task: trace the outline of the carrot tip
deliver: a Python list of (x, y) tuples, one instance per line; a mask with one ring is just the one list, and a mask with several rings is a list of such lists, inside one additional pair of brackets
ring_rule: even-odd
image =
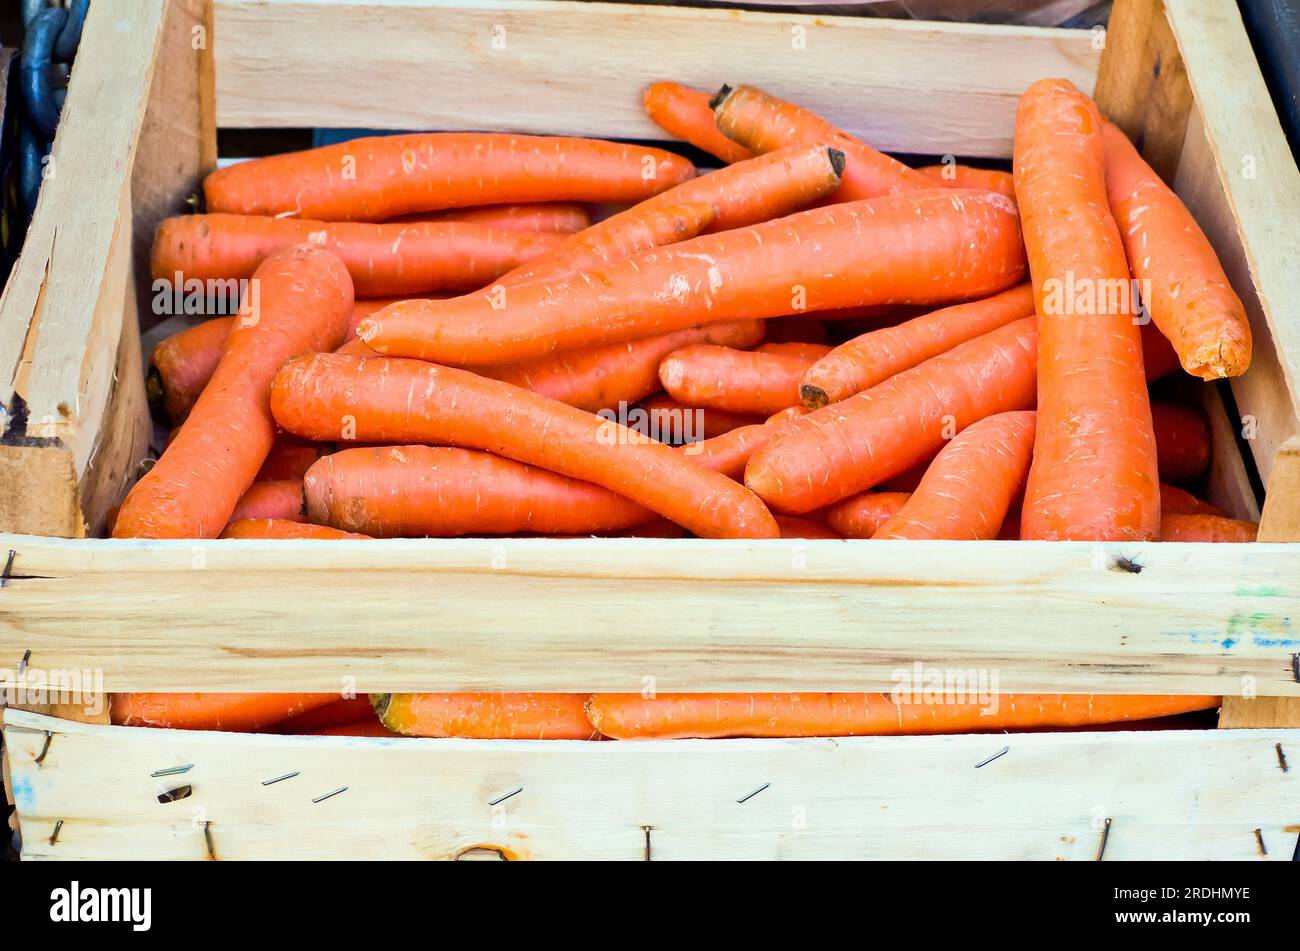
[(387, 712), (392, 700), (392, 693), (370, 693), (369, 698), (372, 706), (378, 718), (382, 721)]
[(834, 148), (828, 148), (828, 155), (834, 172), (837, 178), (841, 178), (846, 164), (846, 156), (844, 152)]
[(708, 101), (709, 108), (716, 110), (732, 91), (732, 87), (727, 84), (723, 84), (715, 95)]
[(807, 384), (800, 386), (800, 396), (804, 405), (810, 409), (818, 409), (827, 405), (830, 401), (827, 393), (821, 388)]
[(161, 375), (156, 367), (151, 366), (147, 374), (145, 383), (147, 400), (153, 418), (165, 424), (172, 423), (165, 408), (166, 396), (165, 389)]

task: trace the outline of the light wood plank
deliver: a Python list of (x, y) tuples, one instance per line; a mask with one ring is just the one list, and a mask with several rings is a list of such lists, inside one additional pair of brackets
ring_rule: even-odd
[(217, 119), (222, 127), (317, 126), (407, 129), (480, 129), (658, 139), (664, 134), (645, 117), (640, 100), (646, 84), (667, 78), (705, 89), (741, 82), (758, 84), (810, 107), (882, 149), (973, 156), (1010, 156), (1015, 104), (1024, 87), (1041, 76), (1065, 76), (1090, 93), (1100, 57), (1087, 31), (918, 22), (806, 15), (533, 0), (391, 0), (369, 4), (315, 0), (216, 0)]
[(1240, 413), (1257, 421), (1252, 449), (1267, 487), (1278, 448), (1300, 430), (1300, 280), (1294, 257), (1294, 227), (1300, 219), (1300, 178), (1235, 5), (1228, 0), (1168, 0), (1167, 11), (1197, 104), (1189, 124), (1175, 187), (1209, 237), (1250, 314), (1256, 350), (1251, 369), (1232, 383)]
[[(27, 858), (112, 858), (207, 859), (202, 823), (208, 821), (218, 859), (446, 859), (474, 846), (498, 846), (521, 858), (644, 860), (645, 826), (651, 826), (651, 859), (969, 858), (1095, 860), (1105, 819), (1113, 820), (1104, 859), (1289, 860), (1294, 844), (1300, 770), (1280, 770), (1274, 745), (1300, 752), (1300, 731), (1275, 730), (597, 743), (281, 737), (87, 726), (11, 711), (4, 725)], [(190, 798), (160, 805), (157, 794), (185, 783), (194, 789)], [(56, 731), (43, 766), (33, 765), (47, 729)], [(185, 775), (151, 779), (151, 771), (193, 763)], [(983, 769), (974, 766), (1005, 745), (1010, 751)], [(489, 801), (520, 786), (524, 789), (494, 809)], [(310, 800), (345, 785), (348, 791), (314, 805)], [(301, 775), (266, 787), (261, 781), (293, 771)], [(56, 820), (65, 820), (56, 846), (47, 841)], [(1254, 830), (1259, 828), (1269, 854), (1260, 856)], [(767, 782), (770, 786), (743, 804), (736, 802)]]
[[(1084, 543), (740, 541), (626, 539), (396, 540), (377, 542), (227, 542), (66, 541), (8, 536), (0, 544), (16, 549), (15, 577), (0, 595), (0, 658), (33, 650), (32, 663), (49, 668), (102, 667), (108, 690), (339, 690), (466, 690), (639, 691), (648, 676), (664, 691), (765, 690), (889, 690), (897, 673), (920, 661), (937, 667), (996, 671), (1003, 692), (1238, 693), (1249, 675), (1262, 695), (1300, 695), (1290, 669), (1291, 653), (1300, 649), (1300, 547), (1287, 545), (1093, 545)], [(1121, 553), (1144, 565), (1140, 575), (1114, 570)]]

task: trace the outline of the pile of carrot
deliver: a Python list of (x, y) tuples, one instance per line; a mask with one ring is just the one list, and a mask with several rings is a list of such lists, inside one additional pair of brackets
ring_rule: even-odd
[[(703, 173), (673, 151), (596, 140), (487, 133), (425, 133), (367, 139), (229, 165), (204, 181), (205, 212), (164, 220), (153, 243), (154, 279), (249, 283), (239, 314), (197, 324), (162, 342), (151, 356), (148, 389), (156, 414), (176, 429), (157, 463), (128, 493), (113, 524), (114, 537), (361, 540), (396, 537), (506, 535), (919, 540), (1253, 541), (1256, 526), (1230, 517), (1197, 496), (1211, 462), (1210, 431), (1193, 386), (1246, 372), (1252, 347), (1246, 314), (1195, 219), (1088, 97), (1065, 80), (1045, 79), (1026, 89), (1016, 114), (1012, 173), (951, 163), (912, 169), (797, 104), (745, 84), (710, 93), (663, 81), (645, 90), (646, 113), (670, 134), (717, 158), (721, 168)], [(707, 729), (700, 697), (646, 707), (604, 696), (565, 705), (522, 694), (501, 706), (459, 695), (389, 695), (381, 712), (389, 730), (473, 736), (474, 724), (496, 722), (507, 735), (643, 735), (728, 735), (768, 735)], [(754, 700), (790, 731), (807, 712), (823, 728), (872, 733), (884, 709), (866, 695)], [(720, 724), (736, 715), (728, 699), (714, 710)], [(231, 722), (215, 700), (213, 722)]]

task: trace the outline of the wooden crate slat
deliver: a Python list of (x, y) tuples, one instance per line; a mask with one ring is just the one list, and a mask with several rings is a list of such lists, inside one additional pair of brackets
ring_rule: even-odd
[[(1112, 819), (1105, 859), (1289, 860), (1295, 846), (1300, 770), (1281, 771), (1275, 745), (1297, 746), (1297, 731), (1263, 730), (594, 743), (280, 737), (104, 727), (70, 723), (15, 711), (6, 714), (5, 731), (27, 858), (118, 858), (126, 854), (201, 860), (208, 858), (202, 823), (209, 822), (217, 858), (451, 858), (470, 846), (499, 846), (523, 858), (644, 859), (645, 826), (651, 826), (651, 859), (722, 858), (958, 858), (1095, 860), (1105, 819)], [(190, 798), (160, 805), (157, 794), (180, 785), (193, 786)], [(183, 776), (152, 778), (150, 772), (193, 763)], [(34, 765), (48, 729), (55, 732), (44, 763)], [(974, 766), (1005, 746), (1009, 752), (983, 768)], [(345, 785), (348, 791), (316, 804), (310, 800)], [(261, 782), (293, 771), (301, 775), (266, 787)], [(56, 845), (47, 842), (57, 819), (65, 820)], [(490, 801), (521, 786), (523, 790), (493, 808)], [(742, 804), (736, 801), (766, 784), (771, 785)], [(1268, 855), (1260, 855), (1254, 829), (1264, 840)]]
[(1010, 156), (1015, 103), (1026, 85), (1044, 75), (1063, 75), (1091, 93), (1100, 55), (1088, 31), (917, 22), (614, 4), (504, 0), (467, 4), (453, 0), (397, 0), (378, 7), (346, 3), (304, 3), (291, 0), (216, 0), (217, 119), (222, 127), (313, 126), (409, 129), (474, 129), (659, 139), (665, 134), (645, 117), (640, 98), (647, 84), (667, 78), (712, 91), (725, 82), (760, 84), (813, 109), (882, 150), (978, 156)]
[[(358, 542), (222, 542), (68, 541), (10, 536), (3, 543), (17, 551), (13, 577), (0, 596), (0, 658), (33, 651), (31, 665), (48, 669), (102, 667), (109, 691), (160, 690), (462, 690), (639, 691), (650, 676), (661, 691), (889, 690), (897, 672), (919, 661), (938, 667), (995, 671), (1001, 692), (1154, 693), (1300, 695), (1291, 660), (1300, 647), (1300, 549), (1287, 545), (987, 543), (949, 542), (903, 542), (483, 539)], [(1144, 566), (1138, 575), (1116, 569), (1121, 554)]]

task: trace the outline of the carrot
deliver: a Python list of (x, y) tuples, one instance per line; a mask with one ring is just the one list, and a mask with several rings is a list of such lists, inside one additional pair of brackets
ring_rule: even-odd
[(846, 538), (870, 539), (901, 509), (911, 496), (910, 492), (870, 491), (848, 497), (826, 509), (826, 519), (829, 526)]
[(585, 707), (587, 694), (507, 693), (397, 693), (371, 695), (375, 710), (385, 727), (403, 735), (433, 737), (457, 737), (477, 739), (550, 739), (590, 740), (599, 738), (587, 718)]
[(1186, 372), (1207, 381), (1242, 374), (1251, 363), (1252, 337), (1247, 316), (1205, 234), (1179, 198), (1146, 163), (1121, 130), (1106, 121), (1101, 133), (1105, 159), (1105, 182), (1110, 208), (1118, 225), (1133, 278), (1142, 283), (1142, 295), (1154, 323), (1171, 342)]
[(650, 118), (671, 135), (729, 164), (751, 158), (752, 152), (722, 134), (715, 124), (709, 94), (674, 82), (658, 82), (648, 86), (644, 94), (644, 107)]
[(524, 390), (465, 371), (412, 361), (317, 354), (288, 361), (276, 376), (270, 401), (275, 418), (285, 430), (310, 439), (395, 443), (435, 443), (482, 449), (610, 489), (704, 537), (777, 537), (777, 526), (759, 499), (724, 476), (703, 469), (670, 448), (615, 423)]
[(936, 183), (927, 176), (874, 149), (808, 110), (770, 95), (755, 87), (743, 85), (733, 88), (724, 85), (712, 101), (717, 127), (729, 138), (756, 153), (767, 153), (783, 147), (815, 143), (827, 144), (843, 152), (846, 158), (841, 184), (831, 197), (833, 201), (844, 202), (861, 200), (897, 192), (934, 188)]
[[(771, 353), (798, 357), (811, 363), (815, 362), (830, 353), (834, 348), (822, 342), (784, 340), (766, 342), (754, 348), (759, 353)], [(766, 321), (770, 330), (772, 321)]]
[(344, 265), (333, 252), (301, 245), (273, 255), (253, 275), (260, 288), (257, 307), (245, 300), (215, 373), (175, 438), (152, 469), (132, 488), (123, 503), (114, 528), (114, 537), (194, 538), (214, 537), (224, 529), (239, 499), (252, 482), (274, 444), (275, 428), (267, 402), (271, 379), (285, 359), (304, 352), (333, 349), (341, 341), (352, 306), (352, 284)]
[(209, 211), (311, 218), (329, 221), (381, 221), (401, 215), (460, 207), (526, 202), (572, 201), (587, 202), (637, 202), (694, 176), (694, 166), (681, 157), (659, 149), (587, 139), (527, 136), (502, 133), (420, 133), (363, 138), (311, 150), (278, 155), (228, 166), (209, 175), (203, 185)]
[(642, 419), (629, 415), (627, 426), (661, 441), (675, 444), (681, 442), (695, 442), (723, 435), (734, 429), (763, 423), (763, 416), (687, 405), (665, 394), (660, 394), (641, 401), (639, 408), (645, 414)]
[(324, 457), (309, 470), (303, 482), (307, 512), (312, 522), (376, 537), (488, 535), (527, 533), (574, 535), (621, 530), (653, 520), (654, 513), (606, 489), (484, 452), (455, 448), (410, 445), (347, 449)]
[(721, 473), (734, 480), (741, 481), (747, 461), (756, 449), (772, 437), (774, 430), (764, 424), (752, 424), (734, 428), (722, 434), (686, 445), (682, 450), (694, 463)]
[(1023, 284), (985, 299), (950, 306), (890, 327), (871, 331), (841, 345), (806, 370), (798, 389), (805, 405), (816, 408), (838, 401), (872, 386), (903, 370), (910, 368), (961, 343), (1034, 313), (1032, 287), (1028, 284)]
[(781, 537), (785, 539), (842, 539), (843, 537), (836, 531), (824, 524), (808, 518), (781, 515), (775, 516), (781, 532)]
[(337, 700), (339, 695), (331, 693), (117, 693), (110, 696), (110, 715), (113, 725), (177, 729), (243, 732), (254, 731)]
[(363, 694), (350, 698), (336, 698), (330, 702), (273, 724), (268, 728), (268, 732), (283, 734), (300, 734), (335, 727), (375, 720), (375, 714), (367, 694)]
[(938, 454), (915, 491), (893, 517), (872, 535), (878, 539), (923, 539), (986, 540), (996, 538), (1013, 503), (1023, 489), (1033, 451), (1035, 418), (1033, 410), (997, 414), (974, 423), (955, 436)]
[(479, 288), (515, 267), (557, 247), (565, 241), (564, 235), (492, 229), (482, 225), (458, 222), (425, 222), (378, 224), (362, 222), (334, 222), (221, 214), (170, 217), (159, 224), (152, 251), (151, 268), (155, 280), (227, 280), (248, 278), (268, 255), (301, 242), (325, 247), (340, 255), (352, 276), (356, 294), (365, 297), (412, 294), (443, 289), (469, 290)]
[(590, 226), (590, 217), (584, 205), (571, 202), (511, 204), (455, 209), (442, 212), (420, 214), (417, 219), (434, 222), (453, 221), (482, 225), (493, 229), (529, 232), (553, 232), (573, 234)]
[(944, 164), (921, 167), (918, 171), (945, 187), (954, 188), (972, 188), (994, 191), (1014, 200), (1015, 196), (1013, 177), (1009, 172), (978, 168), (957, 164)]
[(1022, 512), (1024, 538), (1067, 540), (1135, 540), (1155, 538), (1159, 522), (1159, 494), (1155, 446), (1138, 330), (1120, 235), (1106, 203), (1100, 117), (1093, 101), (1065, 80), (1039, 80), (1022, 95), (1017, 112), (1014, 152), (1014, 174), (1039, 319), (1038, 434)]
[(283, 435), (278, 435), (271, 450), (256, 477), (254, 484), (263, 481), (301, 480), (304, 474), (321, 455), (321, 447)]
[(174, 423), (182, 423), (215, 370), (228, 335), (236, 317), (213, 317), (164, 339), (155, 348), (149, 358), (150, 367), (146, 381), (148, 400), (155, 412), (165, 412), (167, 418)]
[(489, 292), (446, 301), (397, 303), (362, 322), (357, 334), (378, 352), (462, 365), (490, 365), (661, 333), (698, 323), (784, 315), (803, 306), (809, 310), (883, 302), (933, 303), (991, 294), (1023, 278), (1024, 259), (1014, 204), (994, 193), (935, 190), (820, 208), (750, 227), (696, 238), (555, 281), (539, 281), (510, 289), (503, 305)]
[(1030, 408), (1034, 403), (1034, 318), (1024, 318), (957, 346), (870, 389), (792, 421), (780, 437), (754, 453), (744, 473), (746, 485), (778, 512), (799, 514), (871, 488), (936, 453), (948, 438), (980, 419), (999, 413)]
[(1160, 479), (1172, 482), (1185, 482), (1196, 478), (1209, 466), (1211, 446), (1208, 423), (1204, 415), (1195, 409), (1162, 400), (1152, 400), (1151, 408)]
[(676, 350), (665, 358), (659, 368), (659, 378), (668, 394), (680, 402), (709, 409), (768, 416), (799, 401), (799, 381), (812, 364), (807, 358), (786, 353), (750, 351), (715, 345), (697, 344)]
[(239, 499), (230, 518), (230, 522), (254, 519), (305, 521), (302, 479), (293, 480), (255, 481)]
[(761, 340), (765, 329), (761, 321), (745, 320), (700, 325), (632, 341), (554, 354), (524, 362), (480, 369), (482, 375), (507, 382), (591, 412), (606, 408), (617, 408), (620, 403), (632, 404), (656, 392), (660, 387), (658, 368), (662, 359), (682, 347), (698, 342), (739, 347), (751, 346)]
[(1161, 379), (1181, 369), (1181, 365), (1177, 354), (1170, 343), (1153, 323), (1149, 322), (1141, 326), (1141, 340), (1145, 375), (1148, 383)]
[(875, 693), (660, 694), (649, 700), (638, 694), (594, 694), (586, 704), (591, 726), (613, 739), (644, 739), (934, 734), (1071, 727), (1130, 720), (1138, 720), (1218, 707), (1221, 698), (1208, 696), (1020, 694), (997, 694), (967, 702), (952, 702), (957, 696), (924, 703), (906, 692), (897, 696)]
[(1208, 515), (1222, 517), (1226, 517), (1226, 513), (1208, 502), (1202, 500), (1183, 489), (1164, 483), (1160, 483), (1162, 519), (1173, 514), (1198, 515)]
[(249, 519), (230, 523), (226, 528), (221, 537), (227, 539), (273, 539), (314, 540), (366, 539), (370, 536), (346, 532), (327, 527), (300, 522), (277, 519)]
[[(570, 239), (557, 250), (512, 271), (499, 283), (513, 285), (588, 271), (652, 248), (683, 241), (705, 230), (724, 231), (755, 224), (799, 210), (837, 187), (844, 156), (822, 144), (809, 144), (748, 160), (687, 182), (601, 222)], [(714, 211), (710, 218), (685, 211), (703, 206)]]
[(1161, 540), (1171, 542), (1196, 542), (1229, 543), (1256, 542), (1258, 525), (1252, 522), (1205, 514), (1183, 514), (1169, 513), (1162, 516), (1161, 527)]
[(372, 720), (368, 721), (341, 725), (310, 731), (303, 735), (324, 736), (337, 736), (383, 738), (402, 738), (401, 734), (394, 733), (372, 716)]

